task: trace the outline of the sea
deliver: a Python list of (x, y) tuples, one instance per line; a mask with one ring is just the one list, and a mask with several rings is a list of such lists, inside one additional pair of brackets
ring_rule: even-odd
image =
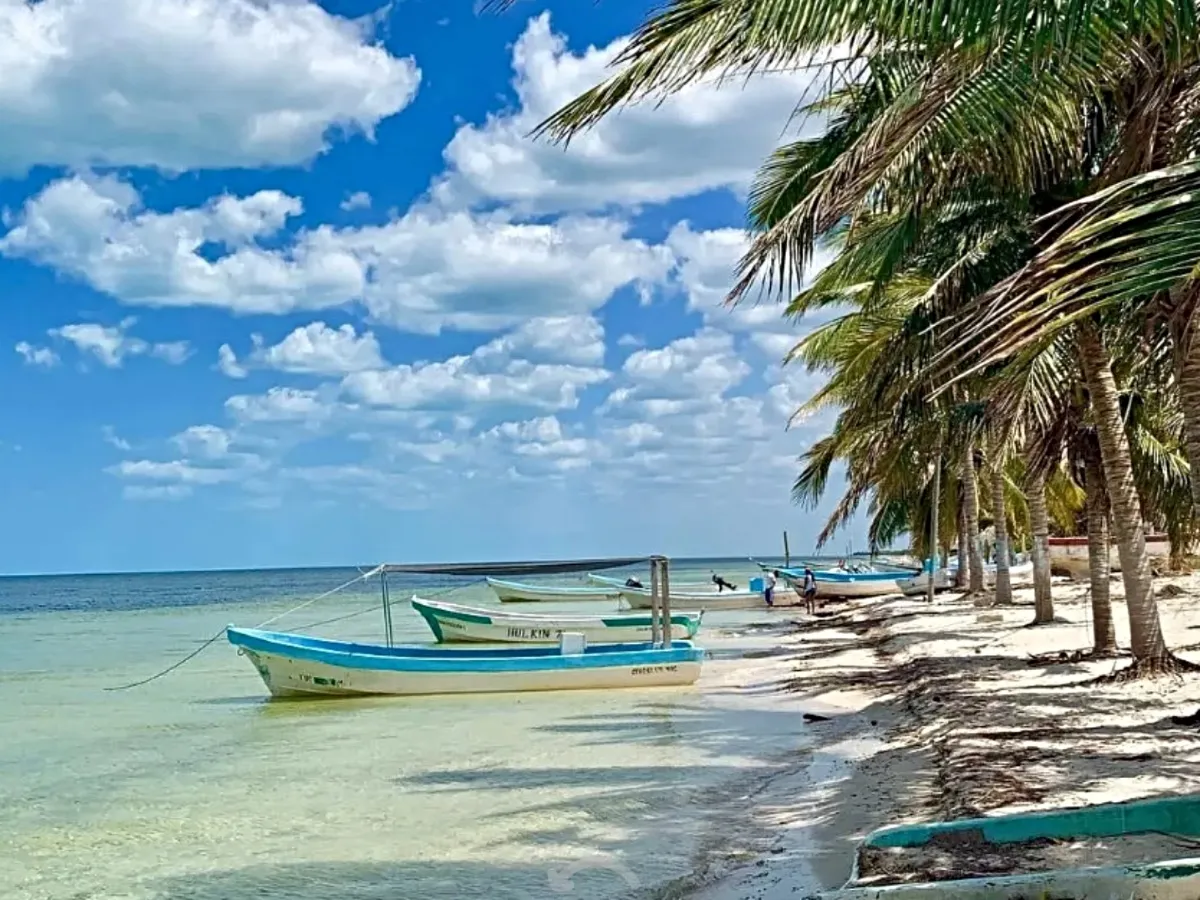
[[(378, 579), (355, 582), (362, 570), (328, 569), (0, 577), (0, 896), (4, 900), (420, 900), (651, 897), (697, 869), (741, 827), (725, 815), (753, 781), (804, 742), (799, 717), (768, 706), (747, 707), (741, 678), (762, 643), (760, 624), (776, 614), (763, 611), (707, 613), (698, 639), (712, 655), (699, 684), (687, 688), (301, 701), (269, 700), (256, 670), (221, 637), (226, 624), (253, 626), (282, 615), (271, 628), (379, 642), (383, 633)], [(397, 641), (430, 643), (429, 630), (404, 600), (413, 593), (474, 605), (498, 605), (485, 583), (467, 578), (392, 575), (390, 585)], [(707, 580), (714, 571), (743, 586), (756, 571), (744, 560), (672, 560), (672, 581)], [(579, 584), (580, 575), (521, 579)], [(544, 609), (597, 607), (573, 603)]]

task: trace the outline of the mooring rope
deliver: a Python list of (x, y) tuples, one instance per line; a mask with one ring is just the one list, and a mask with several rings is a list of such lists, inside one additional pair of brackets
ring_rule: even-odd
[[(205, 641), (195, 650), (163, 670), (147, 678), (124, 685), (103, 688), (106, 691), (121, 691), (144, 685), (164, 676), (177, 669), (194, 658), (225, 635), (226, 630), (223, 626), (219, 631)], [(322, 594), (281, 613), (265, 620), (255, 627), (261, 628), (343, 590), (361, 581), (365, 581), (384, 571), (387, 566), (379, 566), (365, 573), (360, 570), (360, 575)]]

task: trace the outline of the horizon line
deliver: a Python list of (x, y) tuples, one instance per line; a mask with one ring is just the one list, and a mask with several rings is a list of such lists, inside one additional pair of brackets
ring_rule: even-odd
[[(364, 564), (349, 563), (345, 564), (310, 565), (282, 565), (222, 567), (207, 567), (172, 569), (118, 570), (59, 572), (0, 572), (0, 579), (35, 578), (106, 577), (160, 575), (217, 574), (238, 574), (256, 572), (283, 572), (337, 570), (359, 570), (365, 574), (381, 563)], [(690, 561), (751, 561), (755, 559), (774, 560), (784, 558), (782, 554), (774, 553), (755, 556), (747, 555), (715, 556), (698, 555), (694, 556), (667, 556), (669, 560)], [(818, 558), (844, 558), (847, 554), (834, 554), (814, 553), (810, 554), (791, 554), (795, 559)], [(872, 554), (865, 551), (848, 554), (854, 556), (868, 556), (908, 552), (901, 550), (884, 549)], [(523, 562), (523, 559), (479, 561), (479, 565)], [(445, 565), (471, 565), (471, 561), (445, 563)], [(558, 562), (563, 560), (546, 559), (538, 562)], [(390, 565), (403, 565), (407, 564), (386, 563)]]

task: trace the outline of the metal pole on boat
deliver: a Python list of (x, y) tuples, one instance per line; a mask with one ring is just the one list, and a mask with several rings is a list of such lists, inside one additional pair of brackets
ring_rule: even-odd
[(389, 648), (393, 646), (393, 627), (390, 606), (390, 600), (388, 580), (386, 570), (382, 573), (381, 580), (381, 599), (383, 612), (386, 644)]
[(660, 629), (662, 641), (662, 645), (666, 648), (671, 646), (673, 638), (670, 611), (669, 559), (664, 556), (661, 560), (661, 618), (662, 624)]
[(783, 541), (784, 551), (785, 567), (790, 568), (790, 554), (788, 537), (788, 533), (785, 529), (783, 532)]
[(660, 569), (659, 565), (660, 557), (651, 557), (651, 645), (657, 645), (660, 640), (660, 625), (658, 616), (660, 593)]

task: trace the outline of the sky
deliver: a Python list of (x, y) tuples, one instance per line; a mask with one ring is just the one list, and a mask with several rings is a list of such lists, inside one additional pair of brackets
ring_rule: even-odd
[[(601, 80), (648, 4), (520, 2), (504, 13), (480, 12), (463, 0), (259, 0), (0, 0), (0, 131), (0, 285), (0, 376), (6, 386), (0, 428), (0, 573), (127, 571), (649, 554), (730, 556), (777, 552), (787, 528), (794, 552), (809, 552), (834, 495), (813, 513), (790, 503), (798, 456), (832, 424), (832, 411), (788, 424), (821, 377), (780, 361), (811, 324), (786, 322), (773, 302), (721, 305), (745, 242), (743, 201), (756, 167), (778, 143), (821, 127), (792, 113), (815, 90), (810, 73), (776, 74), (733, 85), (700, 84), (661, 105), (631, 106), (563, 147), (528, 135), (549, 113)], [(867, 548), (858, 524), (835, 540), (831, 552)]]

